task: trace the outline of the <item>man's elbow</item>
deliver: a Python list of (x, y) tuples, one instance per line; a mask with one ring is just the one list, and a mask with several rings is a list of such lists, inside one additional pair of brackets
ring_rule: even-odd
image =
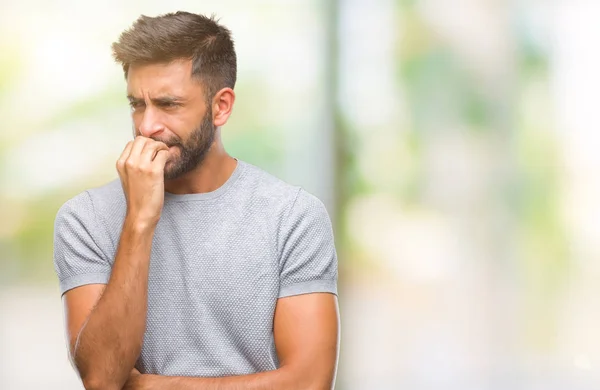
[(335, 386), (335, 370), (324, 370), (318, 373), (315, 373), (315, 375), (311, 375), (311, 378), (307, 390), (333, 390)]
[(301, 367), (286, 367), (288, 378), (296, 385), (292, 387), (301, 390), (332, 390), (335, 385), (335, 376), (332, 372), (320, 370), (316, 370), (313, 368)]
[(84, 388), (87, 390), (121, 390), (128, 377), (128, 373), (116, 371), (110, 367), (100, 365), (97, 360), (91, 361), (82, 357), (77, 354), (72, 355), (71, 361), (80, 378)]
[(307, 390), (333, 390), (335, 386), (336, 371), (335, 366), (329, 366), (331, 365), (324, 362), (316, 366), (313, 366), (308, 376), (307, 374), (308, 383)]
[(114, 381), (110, 381), (99, 377), (88, 376), (86, 377), (82, 377), (82, 381), (83, 385), (86, 390), (121, 390), (121, 387), (117, 385)]
[(78, 370), (83, 386), (87, 390), (121, 390), (123, 383), (119, 383), (117, 378), (113, 375), (102, 374), (102, 373), (97, 371), (91, 370), (87, 372), (82, 372), (82, 370)]
[(307, 390), (331, 390), (335, 387), (333, 381), (329, 380), (313, 380), (306, 389)]

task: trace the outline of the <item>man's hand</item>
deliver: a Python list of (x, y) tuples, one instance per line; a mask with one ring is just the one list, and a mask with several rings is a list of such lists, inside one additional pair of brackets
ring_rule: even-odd
[(138, 223), (153, 225), (158, 223), (164, 202), (164, 170), (169, 154), (167, 145), (162, 142), (157, 141), (141, 136), (137, 136), (134, 141), (129, 141), (116, 164), (127, 202), (127, 216)]
[(127, 202), (127, 210), (109, 280), (107, 286), (95, 284), (79, 286), (66, 292), (64, 298), (68, 332), (72, 359), (86, 389), (121, 389), (128, 380), (133, 388), (140, 388), (144, 376), (131, 374), (131, 370), (139, 357), (146, 325), (148, 280), (150, 258), (154, 231), (159, 220), (164, 202), (164, 170), (169, 153), (166, 144), (144, 137), (139, 137), (127, 144), (117, 163), (117, 167)]

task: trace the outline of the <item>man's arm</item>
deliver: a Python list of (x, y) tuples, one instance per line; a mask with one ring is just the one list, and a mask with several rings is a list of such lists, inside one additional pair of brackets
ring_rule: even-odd
[(71, 359), (81, 378), (86, 389), (120, 390), (130, 375), (141, 350), (146, 323), (148, 278), (152, 239), (161, 213), (164, 200), (164, 168), (168, 155), (168, 148), (165, 144), (138, 136), (135, 141), (128, 143), (117, 163), (117, 167), (123, 187), (127, 203), (127, 210), (116, 255), (107, 286), (97, 284), (78, 287), (65, 293), (64, 298), (69, 345)]
[(65, 293), (64, 298), (70, 349), (72, 362), (79, 373), (86, 389), (119, 389), (126, 380), (140, 353), (146, 321), (148, 268), (153, 230), (143, 230), (130, 223), (125, 222), (111, 277), (107, 285), (90, 285), (78, 287)]
[(339, 317), (337, 299), (335, 295), (327, 293), (314, 293), (288, 297), (279, 299), (276, 308), (274, 322), (274, 338), (280, 365), (280, 369), (255, 374), (229, 377), (207, 378), (173, 377), (150, 375), (134, 375), (123, 390), (177, 389), (186, 390), (270, 390), (278, 389), (296, 390), (330, 390), (334, 387), (339, 347)]

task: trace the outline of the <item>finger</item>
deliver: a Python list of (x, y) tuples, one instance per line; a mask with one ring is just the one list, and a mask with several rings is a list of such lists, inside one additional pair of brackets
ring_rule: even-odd
[(158, 151), (163, 150), (169, 151), (168, 146), (162, 142), (158, 141), (148, 141), (145, 145), (140, 157), (140, 163), (150, 163), (155, 157)]
[(133, 145), (134, 141), (129, 141), (125, 147), (118, 160), (117, 161), (117, 167), (118, 169), (123, 167), (125, 163), (131, 152)]
[(164, 169), (166, 164), (169, 157), (169, 153), (168, 150), (166, 150), (162, 149), (157, 152), (156, 156), (153, 161), (153, 166), (157, 168), (156, 169), (162, 171), (160, 172), (164, 172)]
[(145, 145), (149, 140), (150, 139), (142, 136), (137, 136), (135, 140), (134, 141), (132, 149), (130, 154), (128, 158), (129, 161), (133, 161), (135, 162), (139, 161), (140, 157), (140, 155)]

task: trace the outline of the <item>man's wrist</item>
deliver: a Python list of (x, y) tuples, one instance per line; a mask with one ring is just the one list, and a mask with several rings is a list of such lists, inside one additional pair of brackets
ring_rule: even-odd
[(144, 234), (153, 233), (158, 223), (147, 219), (140, 218), (132, 215), (126, 215), (123, 227), (124, 230), (128, 230), (130, 233), (143, 235)]

